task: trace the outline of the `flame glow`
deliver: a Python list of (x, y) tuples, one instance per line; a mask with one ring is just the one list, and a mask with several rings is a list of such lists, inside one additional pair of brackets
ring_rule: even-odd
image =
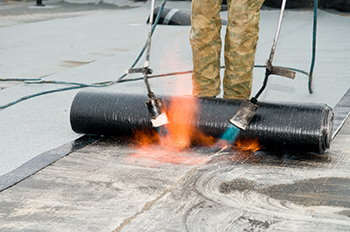
[(191, 150), (192, 145), (208, 146), (209, 147), (216, 146), (225, 149), (231, 147), (236, 150), (236, 159), (241, 160), (245, 160), (252, 153), (261, 149), (258, 139), (238, 139), (233, 145), (228, 143), (221, 139), (216, 139), (203, 133), (195, 126), (195, 122), (198, 120), (199, 104), (196, 98), (176, 98), (176, 97), (171, 100), (169, 107), (166, 111), (169, 123), (168, 126), (168, 135), (161, 135), (154, 129), (149, 129), (138, 131), (136, 132), (134, 137), (136, 153), (130, 156), (134, 158), (143, 158), (163, 163), (182, 164), (191, 165), (200, 163), (207, 158), (194, 155), (185, 151)]
[(247, 151), (254, 152), (260, 150), (261, 148), (260, 144), (258, 139), (238, 139), (236, 142), (236, 148), (242, 151)]
[(258, 139), (238, 139), (233, 145), (221, 139), (216, 139), (203, 133), (196, 127), (194, 122), (198, 119), (198, 115), (199, 105), (196, 98), (173, 98), (166, 112), (169, 120), (168, 129), (169, 134), (165, 135), (161, 135), (154, 129), (150, 129), (138, 131), (135, 133), (134, 140), (136, 144), (136, 153), (130, 156), (134, 158), (142, 158), (163, 163), (181, 164), (192, 165), (203, 162), (206, 158), (197, 156), (194, 154), (190, 154), (186, 151), (190, 150), (193, 145), (207, 146), (209, 147), (216, 146), (224, 149), (232, 147), (236, 151), (234, 156), (236, 161), (242, 161), (248, 159), (252, 153), (261, 149)]
[[(169, 107), (166, 111), (168, 118), (169, 124), (167, 125), (169, 134), (167, 135), (161, 136), (154, 130), (147, 130), (137, 131), (134, 136), (138, 152), (131, 157), (133, 157), (153, 159), (162, 162), (177, 164), (181, 163), (186, 164), (195, 164), (203, 161), (204, 157), (198, 157), (186, 155), (184, 151), (190, 150), (192, 145), (212, 146), (216, 140), (213, 137), (206, 135), (199, 130), (193, 123), (198, 120), (197, 113), (199, 109), (199, 105), (196, 98), (173, 98), (170, 103)], [(155, 145), (160, 146), (164, 150), (155, 149)]]
[(130, 155), (131, 158), (143, 159), (147, 159), (149, 161), (155, 161), (161, 163), (169, 163), (179, 165), (177, 164), (188, 165), (195, 165), (199, 163), (201, 163), (207, 159), (206, 157), (197, 156), (193, 154), (191, 154), (184, 152), (177, 152), (170, 150), (164, 149), (160, 149), (154, 146), (150, 145), (150, 146), (137, 150), (137, 153)]
[(166, 146), (170, 147), (174, 147), (179, 150), (189, 149), (192, 144), (203, 145), (210, 145), (214, 144), (214, 138), (210, 136), (204, 134), (194, 125), (197, 120), (197, 113), (199, 109), (199, 105), (196, 98), (174, 98), (171, 102), (170, 107), (168, 111), (169, 123), (168, 127), (170, 135), (167, 141)]
[(213, 137), (203, 134), (199, 129), (195, 127), (194, 123), (197, 119), (196, 115), (196, 111), (199, 107), (195, 98), (173, 98), (170, 104), (169, 109), (166, 109), (169, 123), (167, 126), (170, 133), (162, 138), (155, 130), (147, 130), (137, 131), (135, 134), (135, 141), (143, 147), (145, 146), (157, 144), (169, 150), (175, 150), (179, 151), (187, 149), (190, 149), (192, 144), (201, 145), (205, 145), (210, 146), (214, 144), (215, 140)]

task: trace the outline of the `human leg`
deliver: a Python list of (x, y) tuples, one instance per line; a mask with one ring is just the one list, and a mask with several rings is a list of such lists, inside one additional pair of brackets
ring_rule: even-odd
[(255, 55), (259, 31), (260, 9), (264, 1), (265, 0), (227, 0), (228, 8), (228, 23), (225, 38), (225, 63), (224, 86), (224, 98), (245, 99), (249, 99), (251, 92), (253, 74), (253, 70), (255, 59)]
[(192, 75), (193, 89), (193, 96), (199, 96), (214, 97), (220, 93), (220, 63), (221, 41), (220, 35), (221, 25), (220, 12), (222, 0), (192, 0), (192, 8), (191, 23), (192, 25), (190, 35), (190, 41), (192, 49), (193, 59), (193, 71)]

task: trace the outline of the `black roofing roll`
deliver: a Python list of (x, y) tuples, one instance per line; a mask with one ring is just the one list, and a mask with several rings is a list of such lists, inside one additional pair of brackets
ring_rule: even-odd
[[(289, 150), (321, 153), (330, 147), (333, 122), (333, 109), (325, 104), (289, 103), (270, 103), (258, 102), (259, 109), (251, 122), (245, 131), (241, 131), (239, 136), (243, 138), (258, 138), (261, 145), (267, 149)], [(71, 107), (70, 118), (72, 129), (78, 133), (106, 135), (124, 135), (129, 136), (133, 134), (135, 130), (141, 130), (145, 128), (151, 128), (149, 114), (144, 103), (148, 100), (146, 95), (115, 93), (108, 92), (82, 91), (77, 94), (74, 99)], [(197, 120), (187, 122), (200, 128), (203, 132), (216, 138), (220, 137), (230, 125), (229, 120), (238, 108), (242, 100), (237, 100), (213, 98), (209, 99), (203, 98), (196, 98), (200, 104), (197, 105), (195, 111), (198, 117)], [(194, 99), (191, 97), (170, 97), (162, 96), (162, 98), (165, 108), (169, 107), (171, 98), (186, 100)]]
[(321, 0), (320, 2), (320, 6), (324, 8), (332, 8), (336, 9), (340, 11), (346, 12), (350, 12), (350, 1), (348, 0)]
[[(286, 3), (286, 7), (287, 9), (292, 8), (312, 8), (314, 3), (314, 0), (294, 0), (292, 1), (287, 1)], [(265, 0), (264, 3), (265, 6), (276, 8), (281, 8), (282, 1), (278, 0)]]
[[(177, 9), (163, 8), (162, 15), (161, 13), (160, 18), (158, 24), (171, 25), (191, 25), (191, 17), (190, 13)], [(156, 7), (154, 10), (154, 18), (156, 18), (160, 9), (160, 7)]]
[[(189, 12), (183, 11), (179, 9), (163, 8), (162, 12), (159, 19), (158, 24), (169, 25), (179, 25), (183, 26), (187, 25), (191, 25), (191, 13)], [(154, 19), (156, 18), (160, 9), (160, 7), (155, 7), (154, 12)], [(227, 20), (221, 20), (222, 25), (227, 25)], [(149, 22), (149, 18), (148, 17), (147, 23)]]

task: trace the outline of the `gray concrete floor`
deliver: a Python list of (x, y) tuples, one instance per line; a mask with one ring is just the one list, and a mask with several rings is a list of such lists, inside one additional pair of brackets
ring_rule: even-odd
[[(132, 155), (137, 152), (124, 141), (107, 138), (76, 151), (16, 185), (0, 192), (0, 231), (141, 231), (241, 231), (245, 230), (262, 231), (294, 231), (298, 230), (321, 231), (349, 231), (349, 187), (349, 121), (333, 141), (330, 151), (321, 156), (310, 155), (302, 159), (284, 154), (209, 154), (200, 149), (177, 155), (185, 157), (183, 163), (163, 163), (156, 159), (136, 157)], [(0, 78), (42, 78), (46, 80), (69, 81), (88, 83), (117, 79), (131, 65), (146, 40), (148, 28), (145, 22), (149, 13), (149, 3), (121, 0), (112, 7), (105, 4), (73, 5), (57, 1), (46, 1), (47, 8), (39, 9), (33, 7), (33, 2), (8, 2), (0, 4)], [(79, 89), (32, 98), (0, 111), (0, 164), (0, 175), (6, 174), (36, 157), (82, 136), (71, 131), (69, 120), (69, 111), (71, 103)], [(330, 104), (333, 108), (349, 89), (350, 32), (348, 28), (350, 15), (333, 12), (319, 11), (317, 57), (314, 78), (314, 94), (308, 94), (306, 76), (298, 73), (295, 81), (273, 76), (260, 100), (267, 101), (313, 102)], [(285, 16), (274, 64), (301, 69), (308, 71), (311, 57), (312, 12), (287, 10)], [(188, 70), (192, 69), (191, 52), (188, 38), (190, 26), (158, 26), (152, 41), (151, 67), (156, 74)], [(261, 30), (256, 59), (256, 64), (264, 64), (269, 54), (279, 14), (278, 10), (263, 9), (261, 16)], [(0, 82), (0, 106), (27, 95), (63, 87), (68, 85), (31, 85), (20, 82)], [(191, 94), (191, 77), (187, 74), (150, 80), (156, 94)], [(109, 91), (147, 93), (143, 82), (126, 82), (104, 88)], [(264, 74), (264, 69), (256, 69), (254, 73), (253, 94), (260, 88)], [(167, 7), (190, 11), (190, 2), (167, 2)], [(239, 190), (233, 186), (243, 186)]]
[(72, 153), (10, 188), (3, 190), (0, 194), (0, 231), (211, 231), (349, 231), (350, 227), (350, 177), (350, 121), (348, 121), (333, 142), (332, 147), (326, 154), (295, 154), (283, 152), (246, 152), (242, 151), (210, 153), (204, 148), (195, 148), (191, 151), (176, 152), (157, 147), (152, 147), (147, 150), (139, 148), (129, 141), (121, 138), (105, 138)]

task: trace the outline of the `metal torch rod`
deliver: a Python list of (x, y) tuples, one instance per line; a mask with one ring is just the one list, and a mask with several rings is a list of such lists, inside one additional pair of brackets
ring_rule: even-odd
[[(147, 70), (149, 69), (150, 57), (151, 45), (152, 31), (152, 27), (154, 18), (154, 14), (155, 0), (152, 0), (151, 5), (151, 12), (149, 22), (149, 28), (147, 45), (146, 58), (145, 64), (144, 65), (144, 69)], [(154, 93), (151, 90), (148, 80), (148, 74), (146, 71), (144, 74), (144, 81), (148, 92), (148, 96), (151, 98), (154, 97)]]
[(271, 49), (270, 56), (268, 61), (271, 65), (272, 63), (276, 49), (278, 40), (280, 33), (282, 23), (283, 15), (284, 17), (284, 12), (287, 0), (283, 0), (282, 3), (279, 19), (279, 20), (276, 33), (274, 40), (273, 45)]
[(265, 89), (266, 88), (268, 79), (271, 74), (273, 74), (286, 77), (293, 79), (295, 78), (295, 72), (285, 68), (273, 66), (272, 63), (274, 57), (281, 28), (286, 4), (287, 0), (283, 0), (282, 2), (279, 19), (275, 36), (271, 49), (270, 53), (269, 58), (266, 63), (266, 70), (263, 85), (255, 96), (252, 100), (256, 103), (256, 102), (258, 98)]

